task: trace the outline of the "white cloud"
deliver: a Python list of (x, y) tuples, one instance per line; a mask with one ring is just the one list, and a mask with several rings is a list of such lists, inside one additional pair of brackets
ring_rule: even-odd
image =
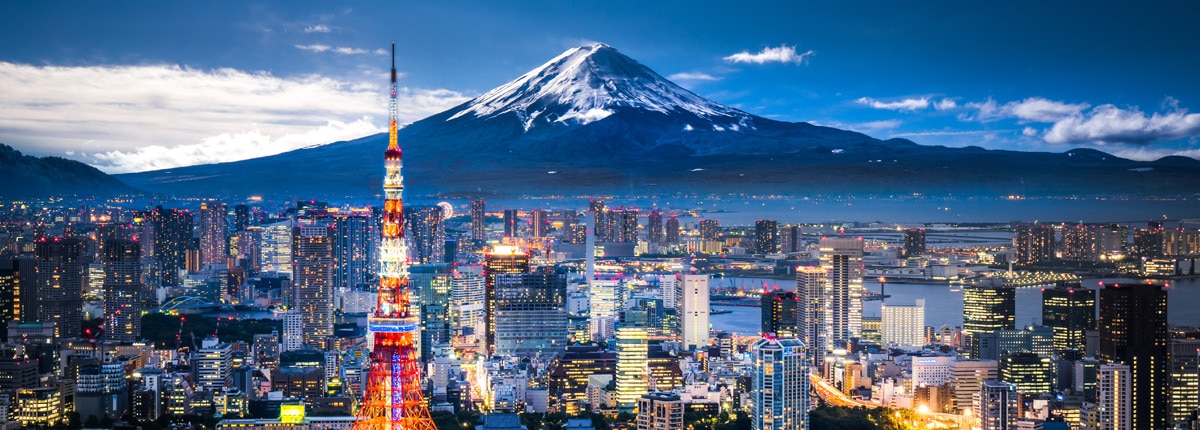
[(1088, 103), (1071, 104), (1049, 100), (1042, 98), (1032, 97), (1019, 102), (1011, 102), (1005, 105), (1005, 109), (1015, 117), (1024, 120), (1039, 122), (1053, 122), (1068, 117), (1078, 115), (1080, 112), (1089, 107)]
[(954, 109), (958, 107), (957, 100), (944, 98), (938, 102), (934, 104), (935, 109), (941, 111)]
[(1032, 137), (1037, 135), (1038, 131), (1032, 127), (1031, 127), (1026, 126), (1022, 131), (1022, 135)]
[[(76, 153), (74, 157), (114, 174), (211, 162), (231, 161), (283, 152), (307, 146), (360, 137), (383, 129), (387, 104), (386, 77), (381, 75), (378, 81), (349, 82), (322, 76), (277, 77), (265, 72), (248, 72), (231, 69), (200, 70), (170, 65), (66, 67), (40, 66), (0, 62), (0, 88), (4, 88), (5, 97), (0, 97), (0, 140), (26, 152), (45, 154)], [(412, 122), (466, 101), (468, 97), (453, 91), (403, 88), (398, 92), (401, 122)]]
[(337, 47), (321, 44), (302, 45), (298, 44), (295, 47), (302, 50), (319, 53), (328, 52), (345, 55), (356, 55), (372, 53), (379, 55), (387, 55), (388, 51), (382, 49), (370, 50), (361, 48), (343, 47)]
[(1048, 143), (1118, 143), (1142, 145), (1158, 141), (1169, 141), (1200, 135), (1200, 114), (1190, 113), (1180, 108), (1166, 113), (1155, 113), (1148, 115), (1135, 108), (1122, 109), (1110, 104), (1104, 104), (1096, 107), (1085, 114), (1076, 114), (1060, 119), (1045, 133), (1044, 138)]
[(747, 50), (724, 57), (724, 61), (735, 63), (762, 64), (773, 62), (784, 63), (802, 64), (807, 62), (809, 57), (815, 55), (815, 50), (809, 50), (799, 54), (794, 47), (783, 45), (778, 47), (767, 47), (757, 53), (751, 53)]
[(682, 72), (673, 74), (667, 77), (668, 80), (679, 82), (696, 82), (717, 81), (721, 79), (706, 73), (698, 72)]
[(891, 102), (885, 102), (868, 97), (863, 97), (856, 100), (858, 103), (866, 105), (876, 109), (897, 110), (901, 110), (914, 111), (928, 108), (930, 104), (928, 98), (923, 97), (918, 99), (907, 99)]
[(309, 26), (304, 29), (305, 33), (331, 33), (331, 28), (327, 26), (322, 24), (322, 25)]

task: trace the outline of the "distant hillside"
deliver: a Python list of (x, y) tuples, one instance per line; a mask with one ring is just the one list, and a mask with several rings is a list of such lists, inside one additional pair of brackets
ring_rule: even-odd
[(9, 199), (30, 198), (67, 195), (105, 197), (138, 191), (123, 182), (87, 164), (54, 156), (38, 157), (28, 156), (5, 144), (0, 144), (0, 199)]

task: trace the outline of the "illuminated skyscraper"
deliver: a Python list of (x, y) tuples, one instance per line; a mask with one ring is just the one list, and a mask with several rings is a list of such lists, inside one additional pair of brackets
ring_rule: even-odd
[(617, 351), (616, 376), (615, 377), (617, 402), (619, 407), (624, 410), (631, 410), (637, 406), (638, 399), (648, 392), (647, 368), (648, 356), (648, 335), (645, 327), (624, 326), (617, 329), (616, 337)]
[(333, 334), (333, 251), (334, 231), (330, 226), (302, 225), (293, 229), (293, 272), (292, 281), (294, 298), (292, 303), (303, 317), (303, 340), (306, 345), (318, 345)]
[(679, 232), (680, 228), (678, 219), (673, 216), (665, 221), (665, 241), (669, 244), (678, 244), (680, 241), (680, 237)]
[(235, 214), (234, 218), (235, 232), (239, 232), (244, 231), (251, 226), (250, 207), (244, 204), (239, 204), (235, 206)]
[(532, 356), (537, 354), (548, 357), (562, 351), (568, 342), (566, 300), (566, 278), (564, 274), (557, 273), (553, 267), (543, 267), (528, 273), (496, 274), (494, 278), (495, 346), (495, 354), (503, 356)]
[(504, 209), (502, 218), (504, 229), (504, 238), (513, 238), (518, 236), (518, 211), (515, 209)]
[(681, 345), (685, 350), (696, 349), (709, 345), (710, 287), (710, 275), (692, 274), (682, 274), (682, 295), (678, 298), (680, 306), (679, 314), (681, 322)]
[(1021, 224), (1016, 227), (1016, 232), (1013, 239), (1013, 245), (1016, 250), (1016, 264), (1027, 265), (1049, 260), (1054, 258), (1055, 242), (1054, 230), (1049, 225), (1041, 224)]
[(613, 211), (610, 216), (615, 214), (618, 221), (617, 226), (616, 241), (624, 243), (636, 243), (638, 240), (638, 222), (639, 212), (635, 209), (629, 209), (621, 211)]
[(979, 392), (974, 413), (981, 420), (982, 430), (1008, 430), (1014, 428), (1012, 424), (1018, 417), (1018, 396), (1016, 386), (1005, 382), (990, 380), (984, 382)]
[[(1134, 409), (1132, 390), (1132, 377), (1129, 365), (1118, 364), (1103, 364), (1098, 367), (1096, 372), (1097, 400), (1096, 408), (1098, 429), (1103, 430), (1134, 430), (1132, 413)], [(1165, 399), (1155, 399), (1160, 401)]]
[(1169, 344), (1167, 305), (1168, 295), (1161, 285), (1143, 284), (1129, 284), (1125, 285), (1109, 284), (1100, 290), (1098, 329), (1100, 333), (1100, 344), (1096, 357), (1105, 362), (1129, 365), (1131, 371), (1133, 408), (1131, 417), (1134, 429), (1157, 429), (1166, 428), (1170, 419), (1170, 399)]
[(826, 330), (828, 341), (836, 348), (844, 347), (851, 339), (859, 337), (861, 328), (863, 283), (863, 238), (821, 238), (819, 246), (819, 261), (826, 274)]
[(910, 348), (919, 348), (925, 344), (924, 336), (925, 326), (925, 299), (916, 299), (915, 305), (899, 305), (885, 303), (881, 305), (881, 341), (884, 346), (893, 345)]
[(754, 254), (772, 254), (778, 252), (780, 243), (779, 242), (778, 223), (774, 220), (759, 220), (755, 222)]
[(260, 235), (259, 258), (262, 272), (292, 272), (292, 226), (289, 220), (262, 226)]
[(224, 264), (226, 260), (226, 205), (222, 203), (215, 203), (205, 202), (200, 205), (199, 211), (200, 225), (200, 252), (201, 264), (207, 265)]
[(1062, 283), (1052, 288), (1042, 290), (1042, 304), (1043, 325), (1052, 327), (1054, 331), (1054, 351), (1060, 351), (1070, 349), (1075, 349), (1087, 355), (1093, 351), (1086, 351), (1086, 341), (1085, 334), (1087, 330), (1094, 330), (1096, 325), (1096, 290), (1084, 288), (1078, 282), (1068, 283)]
[(485, 325), (484, 348), (490, 353), (494, 351), (496, 340), (496, 317), (495, 308), (496, 302), (495, 279), (498, 274), (511, 274), (528, 273), (530, 269), (528, 252), (520, 248), (512, 246), (496, 246), (485, 258), (484, 274), (485, 280)]
[(1015, 330), (1015, 289), (1003, 287), (981, 286), (965, 286), (963, 290), (963, 335), (969, 335), (992, 332), (998, 330)]
[(549, 222), (546, 211), (541, 209), (535, 209), (531, 211), (531, 229), (530, 229), (532, 237), (537, 238), (543, 238), (548, 236), (549, 228)]
[(180, 286), (182, 282), (178, 272), (185, 267), (186, 251), (192, 244), (193, 216), (189, 212), (176, 209), (165, 209), (158, 205), (155, 210), (147, 212), (141, 214), (146, 223), (153, 228), (153, 257), (157, 260), (161, 273), (159, 277), (163, 286)]
[(373, 277), (370, 268), (370, 262), (376, 258), (371, 252), (372, 245), (370, 219), (364, 212), (334, 216), (334, 255), (335, 259), (334, 288), (350, 288), (367, 285)]
[(718, 220), (712, 219), (708, 219), (704, 220), (701, 220), (699, 224), (701, 240), (708, 241), (716, 241), (721, 240), (721, 234)]
[(140, 243), (125, 239), (109, 239), (106, 244), (103, 257), (104, 272), (105, 336), (119, 342), (135, 342), (141, 339), (142, 296)]
[(1135, 230), (1134, 237), (1134, 249), (1137, 255), (1144, 258), (1160, 258), (1164, 256), (1165, 232), (1161, 222), (1153, 221), (1149, 223), (1148, 227)]
[(416, 264), (425, 264), (441, 262), (444, 260), (445, 246), (445, 229), (443, 221), (443, 211), (439, 206), (413, 208), (406, 213), (409, 229), (409, 237), (411, 260)]
[(638, 402), (637, 430), (676, 430), (684, 428), (684, 417), (685, 405), (679, 395), (666, 392), (656, 392), (643, 395)]
[(84, 244), (78, 238), (49, 238), (42, 236), (35, 244), (35, 265), (37, 288), (38, 317), (41, 321), (55, 323), (55, 338), (71, 338), (79, 336), (81, 330), (82, 314), (82, 292), (84, 276)]
[(439, 263), (413, 266), (410, 275), (410, 283), (420, 296), (421, 337), (420, 348), (422, 361), (432, 360), (434, 348), (439, 344), (449, 344), (451, 335), (451, 293), (453, 273), (451, 265)]
[(800, 318), (798, 313), (800, 307), (796, 292), (780, 290), (774, 290), (761, 296), (762, 322), (762, 330), (763, 335), (770, 334), (780, 338), (797, 338), (801, 334), (798, 325)]
[(1052, 359), (1048, 356), (1042, 356), (1032, 353), (1021, 352), (1008, 355), (1001, 363), (1001, 379), (1016, 386), (1018, 392), (1032, 396), (1052, 394), (1054, 388), (1055, 368)]
[(485, 200), (473, 200), (471, 203), (471, 218), (472, 240), (478, 243), (486, 242), (485, 208)]
[(785, 225), (780, 232), (780, 242), (781, 252), (786, 253), (794, 253), (799, 252), (804, 249), (801, 232), (802, 233), (801, 225)]
[(753, 363), (751, 385), (751, 400), (754, 408), (751, 414), (751, 428), (755, 430), (776, 430), (789, 429), (804, 430), (809, 428), (808, 411), (809, 403), (808, 399), (809, 385), (806, 346), (798, 339), (777, 339), (768, 337), (755, 342), (753, 346)]
[(827, 351), (832, 347), (828, 342), (826, 325), (828, 295), (826, 270), (819, 267), (805, 266), (798, 267), (796, 275), (797, 285), (795, 290), (798, 301), (798, 307), (797, 311), (799, 319), (800, 339), (809, 349), (809, 366), (822, 366)]
[(1172, 339), (1170, 347), (1171, 364), (1170, 368), (1171, 388), (1171, 403), (1173, 423), (1177, 426), (1188, 422), (1194, 412), (1200, 408), (1200, 339)]
[(19, 275), (17, 271), (13, 269), (0, 269), (0, 342), (8, 342), (8, 336), (7, 332), (9, 322), (18, 318), (20, 311), (20, 292), (21, 288)]
[(906, 257), (919, 257), (926, 249), (926, 234), (924, 228), (909, 228), (904, 230), (904, 244), (903, 255)]
[(664, 239), (664, 230), (663, 217), (662, 213), (657, 210), (653, 210), (647, 217), (647, 240), (651, 243), (656, 244), (663, 243)]

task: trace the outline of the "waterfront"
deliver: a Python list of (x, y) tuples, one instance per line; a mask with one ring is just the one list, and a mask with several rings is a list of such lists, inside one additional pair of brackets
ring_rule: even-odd
[[(926, 325), (938, 327), (944, 324), (953, 327), (962, 326), (962, 290), (953, 290), (945, 284), (929, 284), (909, 283), (905, 284), (887, 284), (886, 293), (891, 296), (885, 301), (895, 304), (913, 304), (918, 299), (925, 298)], [(1200, 326), (1200, 308), (1195, 305), (1200, 302), (1200, 279), (1192, 278), (1168, 281), (1168, 320), (1172, 325)], [(741, 335), (755, 335), (759, 332), (761, 323), (761, 309), (756, 307), (715, 306), (723, 310), (733, 310), (728, 314), (714, 315), (709, 318), (713, 329), (737, 333)], [(1016, 294), (1016, 322), (1019, 327), (1041, 324), (1041, 290), (1037, 288), (1020, 288)], [(788, 290), (794, 289), (794, 284), (784, 280), (767, 280), (755, 278), (729, 278), (718, 282), (731, 282), (735, 284), (760, 285), (764, 282)], [(1108, 279), (1084, 279), (1083, 286), (1097, 289), (1102, 280), (1105, 284), (1146, 282), (1141, 280), (1112, 278)], [(864, 306), (864, 316), (880, 316), (881, 301), (865, 301)], [(869, 292), (879, 292), (879, 282), (869, 281), (864, 284)]]

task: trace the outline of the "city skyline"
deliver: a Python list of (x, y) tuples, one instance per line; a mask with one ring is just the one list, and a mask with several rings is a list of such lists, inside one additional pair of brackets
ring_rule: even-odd
[[(1189, 4), (1131, 5), (1067, 3), (1021, 7), (945, 4), (922, 11), (881, 3), (851, 10), (835, 6), (768, 4), (734, 12), (715, 4), (615, 4), (604, 7), (528, 2), (504, 6), (460, 4), (419, 6), (303, 4), (285, 9), (262, 4), (198, 8), (142, 3), (94, 10), (87, 4), (37, 5), (7, 4), (3, 30), (6, 54), (0, 58), (0, 80), (14, 91), (1, 105), (0, 140), (28, 153), (76, 158), (115, 173), (249, 158), (378, 133), (385, 129), (380, 64), (386, 61), (386, 42), (397, 40), (401, 83), (401, 123), (408, 123), (466, 101), (572, 47), (601, 41), (624, 51), (701, 96), (767, 118), (811, 123), (861, 131), (878, 138), (905, 137), (922, 144), (1061, 152), (1074, 147), (1094, 147), (1126, 158), (1151, 159), (1171, 154), (1196, 157), (1195, 137), (1200, 134), (1200, 114), (1188, 113), (1200, 96), (1186, 74), (1196, 60), (1182, 55), (1197, 31), (1179, 20), (1197, 6)], [(55, 126), (68, 116), (79, 123), (75, 128)], [(1124, 32), (1107, 31), (1106, 25), (1118, 25)]]

